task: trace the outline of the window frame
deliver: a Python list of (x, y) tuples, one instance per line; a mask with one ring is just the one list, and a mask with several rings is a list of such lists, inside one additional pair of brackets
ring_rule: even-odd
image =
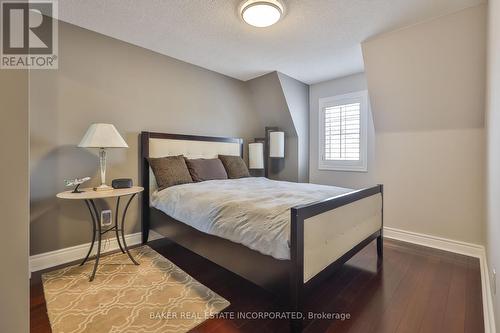
[[(322, 98), (319, 99), (319, 111), (318, 115), (319, 121), (318, 169), (321, 170), (342, 171), (361, 172), (368, 172), (368, 126), (369, 103), (367, 90), (363, 90), (350, 93)], [(354, 103), (360, 103), (360, 158), (358, 161), (340, 160), (325, 160), (325, 108), (329, 107), (333, 107), (341, 105), (351, 104)]]

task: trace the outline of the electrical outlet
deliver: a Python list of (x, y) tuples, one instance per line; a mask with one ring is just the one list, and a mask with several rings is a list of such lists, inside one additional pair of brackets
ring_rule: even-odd
[(112, 224), (112, 211), (110, 210), (105, 210), (101, 211), (101, 225), (104, 226), (108, 226)]
[(496, 295), (496, 270), (497, 269), (493, 268), (492, 273), (492, 289), (493, 295)]

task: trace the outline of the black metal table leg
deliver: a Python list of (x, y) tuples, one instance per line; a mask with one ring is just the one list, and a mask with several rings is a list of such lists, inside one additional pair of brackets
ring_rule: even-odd
[[(101, 245), (101, 235), (102, 237), (101, 230), (101, 225), (99, 219), (100, 218), (97, 218), (98, 236), (98, 245), (96, 257), (92, 274), (89, 281), (93, 281), (96, 273), (100, 257)], [(95, 204), (93, 200), (91, 198), (90, 202), (97, 217), (99, 216), (99, 214)]]
[[(77, 193), (69, 191), (59, 192), (56, 197), (60, 199), (77, 200), (83, 200), (90, 214), (92, 226), (92, 240), (84, 258), (79, 263), (80, 266), (89, 265), (89, 261), (94, 260), (92, 270), (89, 275), (89, 281), (92, 282), (96, 277), (101, 255), (102, 237), (109, 232), (114, 233), (117, 240), (118, 246), (122, 253), (127, 255), (134, 265), (139, 265), (139, 262), (134, 259), (126, 244), (124, 228), (126, 214), (131, 203), (137, 194), (144, 191), (144, 187), (135, 186), (125, 189), (115, 189), (108, 192), (98, 193), (91, 190), (93, 189), (85, 189)], [(114, 222), (108, 223), (104, 225), (101, 224), (102, 213), (97, 205), (96, 200), (106, 199), (111, 198), (116, 199), (116, 208)], [(125, 206), (121, 215), (119, 211), (123, 200), (120, 199), (126, 196), (130, 196)], [(119, 220), (121, 217), (121, 223)]]
[(118, 221), (119, 207), (120, 201), (120, 197), (117, 197), (117, 200), (115, 212), (115, 232), (117, 241), (120, 249), (122, 253), (126, 253), (125, 252), (122, 246), (119, 235)]
[(126, 252), (130, 259), (135, 265), (139, 265), (139, 263), (134, 259), (130, 253), (126, 244), (125, 238), (124, 235), (124, 225), (126, 214), (127, 211), (129, 206), (136, 194), (135, 192), (130, 198), (126, 206), (122, 215), (121, 227), (121, 231), (122, 239), (124, 246)]
[(87, 261), (91, 253), (95, 242), (96, 230), (96, 221), (95, 217), (88, 200), (85, 200), (86, 205), (89, 211), (91, 216), (93, 232), (92, 236), (92, 240), (91, 245), (88, 252), (86, 256), (83, 260), (80, 265), (81, 266)]

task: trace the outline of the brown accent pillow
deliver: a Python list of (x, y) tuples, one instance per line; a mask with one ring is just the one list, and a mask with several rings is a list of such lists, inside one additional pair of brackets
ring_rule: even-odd
[(168, 187), (193, 182), (187, 166), (183, 155), (179, 155), (177, 156), (172, 156), (157, 158), (149, 158), (148, 160), (151, 167), (155, 176), (159, 191)]
[(222, 155), (218, 155), (219, 158), (224, 166), (228, 176), (231, 179), (235, 179), (239, 178), (250, 177), (249, 171), (244, 161), (240, 156)]
[(220, 159), (216, 158), (212, 159), (186, 159), (186, 163), (192, 179), (195, 182), (199, 182), (208, 180), (227, 179), (229, 178), (224, 167)]

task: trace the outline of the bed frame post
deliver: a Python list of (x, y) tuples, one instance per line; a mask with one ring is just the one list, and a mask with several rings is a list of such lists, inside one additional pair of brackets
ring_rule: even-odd
[(142, 132), (140, 136), (141, 136), (141, 153), (140, 160), (141, 180), (141, 184), (145, 189), (142, 194), (141, 226), (142, 232), (142, 244), (146, 244), (148, 240), (149, 232), (150, 215), (149, 202), (149, 182), (150, 184), (149, 175), (149, 164), (147, 159), (149, 156), (149, 144), (150, 132)]
[(291, 208), (291, 258), (290, 262), (291, 266), (290, 273), (290, 310), (296, 318), (292, 317), (291, 323), (291, 332), (301, 332), (302, 328), (304, 282), (304, 218), (299, 215), (299, 210), (295, 208)]
[(384, 188), (383, 184), (379, 184), (380, 188), (380, 191), (382, 199), (382, 206), (381, 210), (382, 210), (381, 214), (382, 218), (382, 225), (380, 230), (380, 234), (377, 238), (377, 251), (378, 259), (382, 259), (383, 257), (383, 237), (384, 217)]
[(383, 258), (383, 242), (382, 233), (381, 235), (377, 237), (377, 254), (379, 259)]

